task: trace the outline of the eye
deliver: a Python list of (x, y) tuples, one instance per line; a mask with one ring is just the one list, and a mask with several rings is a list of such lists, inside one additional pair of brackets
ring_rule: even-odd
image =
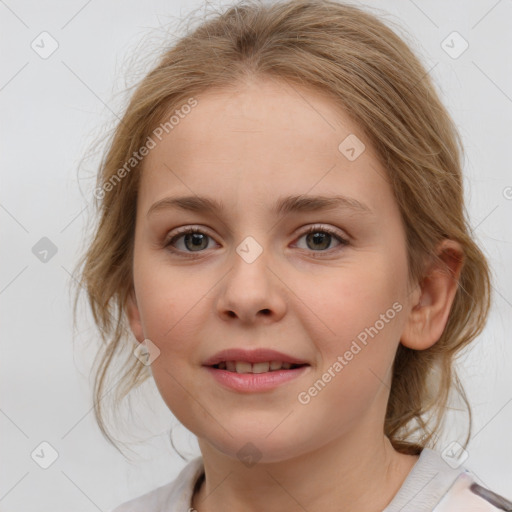
[[(184, 228), (169, 239), (164, 243), (164, 247), (169, 248), (170, 251), (186, 255), (193, 255), (190, 253), (199, 253), (211, 247), (209, 242), (214, 239), (199, 228)], [(300, 247), (298, 248), (314, 250), (312, 252), (324, 252), (330, 249), (333, 239), (337, 241), (339, 246), (349, 245), (349, 242), (345, 239), (334, 229), (319, 225), (312, 226), (299, 237), (299, 240), (305, 237), (306, 247)]]
[[(212, 240), (210, 236), (197, 228), (186, 228), (177, 233), (166, 242), (165, 241), (164, 246), (169, 248), (173, 252), (187, 253), (200, 252), (204, 249), (208, 248), (208, 239)], [(182, 245), (179, 247), (175, 248), (176, 245)], [(183, 242), (180, 244), (177, 242)]]
[(339, 234), (336, 230), (322, 226), (311, 226), (307, 231), (300, 236), (299, 240), (305, 237), (306, 245), (306, 249), (312, 249), (316, 252), (321, 252), (329, 249), (333, 238), (338, 241), (338, 246), (348, 245), (348, 241), (339, 235)]

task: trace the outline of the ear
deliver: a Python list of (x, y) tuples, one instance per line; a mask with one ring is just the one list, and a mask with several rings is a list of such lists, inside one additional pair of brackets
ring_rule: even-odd
[(464, 262), (464, 254), (459, 243), (452, 240), (444, 239), (437, 247), (437, 254), (442, 261), (434, 260), (427, 269), (419, 287), (415, 294), (407, 322), (400, 340), (403, 346), (416, 350), (424, 350), (435, 344), (441, 336), (447, 323), (454, 298), (458, 288), (458, 281)]
[(126, 314), (128, 318), (131, 330), (135, 337), (139, 343), (144, 341), (145, 337), (143, 332), (143, 328), (137, 303), (133, 287), (127, 299), (126, 307)]

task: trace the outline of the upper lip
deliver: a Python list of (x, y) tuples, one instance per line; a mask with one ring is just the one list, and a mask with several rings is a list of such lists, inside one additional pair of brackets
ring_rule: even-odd
[(222, 350), (206, 360), (203, 364), (205, 366), (212, 366), (221, 362), (232, 361), (241, 361), (253, 363), (274, 361), (287, 362), (293, 364), (309, 364), (305, 360), (270, 349), (262, 348), (250, 350), (238, 348)]

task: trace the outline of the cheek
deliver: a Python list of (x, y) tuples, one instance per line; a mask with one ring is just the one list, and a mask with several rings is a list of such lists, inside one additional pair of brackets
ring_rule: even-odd
[[(170, 265), (146, 258), (146, 264), (141, 258), (140, 265), (135, 266), (134, 279), (142, 322), (144, 326), (146, 336), (164, 349), (172, 344), (173, 340), (185, 336), (200, 321), (196, 316), (204, 306), (203, 301), (207, 300), (207, 293), (211, 286), (204, 277), (192, 272), (189, 268), (171, 268)], [(178, 351), (182, 344), (175, 347)]]
[[(154, 361), (151, 367), (153, 379), (161, 397), (171, 412), (184, 426), (192, 431), (196, 428), (198, 420), (204, 413), (201, 397), (197, 392), (197, 387), (190, 375), (190, 370), (186, 371), (183, 361), (173, 356), (169, 357), (161, 353), (161, 357)], [(209, 418), (204, 418), (205, 422)]]
[[(397, 327), (396, 319), (399, 314), (401, 285), (397, 276), (392, 272), (384, 259), (374, 258), (371, 264), (349, 265), (344, 268), (338, 268), (327, 276), (318, 276), (306, 281), (296, 281), (298, 295), (306, 307), (302, 306), (302, 321), (312, 333), (316, 332), (317, 343), (321, 338), (322, 349), (331, 356), (348, 350), (352, 340), (362, 333), (376, 324), (381, 339), (395, 334)], [(383, 321), (380, 315), (384, 315)]]
[[(402, 306), (393, 293), (388, 292), (393, 288), (382, 288), (383, 283), (373, 283), (372, 287), (354, 289), (344, 295), (342, 283), (338, 282), (339, 293), (336, 300), (327, 301), (319, 313), (323, 320), (335, 334), (323, 336), (313, 328), (309, 334), (316, 346), (321, 357), (317, 371), (312, 379), (302, 391), (301, 399), (310, 403), (304, 405), (312, 422), (319, 422), (329, 431), (338, 432), (341, 420), (344, 428), (348, 429), (360, 419), (376, 401), (376, 397), (388, 392), (391, 381), (391, 369), (400, 336)], [(315, 326), (322, 325), (322, 322), (315, 321)]]

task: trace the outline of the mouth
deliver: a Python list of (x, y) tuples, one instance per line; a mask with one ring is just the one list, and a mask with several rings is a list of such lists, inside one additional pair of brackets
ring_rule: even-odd
[(309, 366), (307, 363), (302, 364), (298, 364), (287, 362), (277, 361), (257, 362), (253, 363), (245, 361), (222, 361), (208, 367), (219, 370), (223, 370), (234, 373), (243, 374), (247, 374), (251, 373), (256, 374), (274, 372), (282, 370), (291, 370), (302, 367)]
[(301, 359), (297, 356), (267, 348), (262, 347), (250, 350), (241, 347), (222, 350), (203, 362), (203, 366), (214, 380), (224, 388), (239, 393), (251, 393), (270, 392), (293, 381), (302, 377), (311, 370), (311, 364), (305, 359)]
[(224, 388), (239, 393), (259, 393), (270, 392), (283, 385), (302, 377), (310, 371), (311, 365), (307, 363), (302, 363), (276, 360), (252, 362), (246, 361), (227, 360), (218, 362), (212, 361), (213, 364), (203, 366), (214, 380)]

